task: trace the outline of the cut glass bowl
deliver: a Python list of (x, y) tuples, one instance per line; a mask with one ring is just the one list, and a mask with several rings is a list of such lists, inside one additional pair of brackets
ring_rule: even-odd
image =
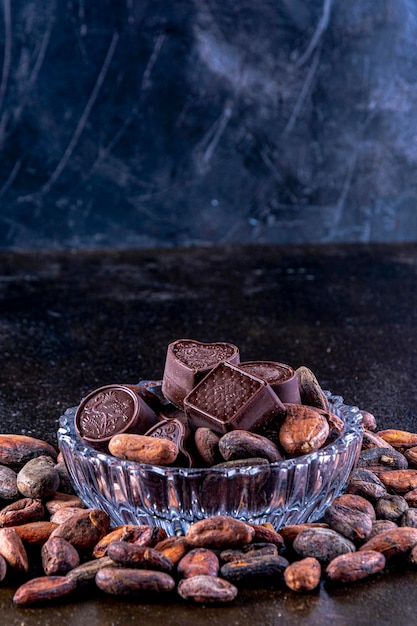
[(74, 425), (75, 408), (69, 408), (60, 419), (58, 442), (76, 492), (88, 508), (100, 508), (109, 514), (113, 525), (134, 524), (149, 524), (163, 527), (169, 535), (184, 534), (189, 525), (201, 519), (216, 515), (228, 515), (253, 523), (271, 523), (277, 531), (281, 526), (318, 520), (332, 501), (342, 492), (355, 465), (361, 448), (363, 430), (361, 424), (362, 415), (358, 407), (344, 405), (342, 397), (325, 392), (332, 411), (345, 422), (344, 432), (332, 443), (311, 454), (265, 465), (230, 468), (187, 468), (155, 466), (119, 459), (87, 445), (77, 434)]

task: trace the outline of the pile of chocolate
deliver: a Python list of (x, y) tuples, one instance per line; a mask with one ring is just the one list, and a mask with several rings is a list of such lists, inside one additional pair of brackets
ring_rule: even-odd
[(95, 390), (83, 399), (76, 411), (75, 424), (79, 436), (90, 445), (122, 458), (143, 463), (189, 467), (228, 466), (229, 464), (273, 462), (313, 452), (331, 442), (344, 431), (344, 422), (330, 411), (328, 401), (315, 376), (306, 366), (294, 370), (290, 365), (271, 361), (241, 361), (238, 347), (228, 342), (204, 343), (189, 339), (179, 339), (168, 345), (162, 381), (143, 381), (136, 385), (108, 385)]

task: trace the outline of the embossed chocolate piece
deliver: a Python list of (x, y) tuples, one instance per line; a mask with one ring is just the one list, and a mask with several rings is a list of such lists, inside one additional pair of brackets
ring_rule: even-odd
[(283, 403), (301, 403), (300, 393), (299, 388), (297, 375), (293, 368), (288, 365), (277, 362), (269, 361), (248, 361), (239, 363), (240, 368), (264, 380), (269, 383), (273, 390), (278, 396)]
[(164, 407), (170, 406), (169, 401), (164, 396), (162, 392), (162, 380), (144, 380), (135, 385), (126, 385), (135, 391), (146, 403), (149, 406), (157, 413)]
[(169, 440), (177, 445), (180, 455), (177, 459), (177, 464), (184, 465), (191, 467), (196, 465), (195, 460), (188, 450), (192, 441), (191, 430), (186, 422), (182, 421), (177, 418), (169, 419), (161, 420), (145, 433), (147, 436)]
[(240, 359), (239, 349), (234, 344), (221, 342), (211, 343), (204, 343), (188, 339), (179, 339), (168, 345), (162, 384), (162, 392), (167, 399), (179, 408), (183, 408), (184, 398), (209, 371), (221, 362), (226, 361), (233, 363), (239, 363)]
[(146, 432), (150, 427), (158, 421), (156, 414), (136, 392), (132, 386), (115, 384), (101, 387), (87, 395), (78, 407), (75, 417), (75, 425), (79, 435), (88, 442), (95, 443), (108, 442), (114, 435), (128, 431), (142, 433)]
[(281, 413), (285, 416), (285, 407), (267, 382), (251, 374), (228, 362), (224, 362), (217, 365), (184, 399), (184, 408), (194, 429), (201, 427), (207, 427), (217, 432), (224, 433), (233, 429), (256, 430), (267, 423)]

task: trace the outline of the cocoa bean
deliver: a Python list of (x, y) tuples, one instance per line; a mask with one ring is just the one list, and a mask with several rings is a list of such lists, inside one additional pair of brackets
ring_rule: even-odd
[(2, 528), (0, 531), (0, 554), (6, 561), (10, 567), (18, 572), (28, 572), (29, 568), (28, 555), (21, 539), (17, 532), (14, 528)]
[(179, 582), (177, 589), (179, 596), (185, 600), (190, 600), (197, 603), (209, 604), (218, 603), (225, 603), (233, 601), (236, 598), (238, 591), (237, 587), (222, 578), (211, 576), (200, 575), (189, 578), (183, 579)]
[(328, 412), (329, 408), (329, 403), (314, 373), (306, 366), (300, 366), (296, 371), (301, 400), (302, 404), (322, 409)]
[(45, 510), (41, 500), (30, 498), (22, 498), (6, 506), (0, 511), (0, 527), (13, 526), (31, 522), (39, 521), (43, 519), (45, 514)]
[(398, 527), (398, 524), (390, 520), (378, 519), (373, 522), (372, 531), (368, 538), (369, 539), (377, 535)]
[(386, 488), (397, 493), (405, 493), (417, 487), (417, 469), (404, 469), (402, 470), (395, 470), (383, 472), (379, 476)]
[(331, 581), (347, 583), (363, 579), (382, 571), (386, 563), (386, 558), (382, 553), (372, 550), (363, 550), (363, 551), (340, 555), (331, 561), (328, 565), (325, 571), (327, 576)]
[(317, 411), (310, 407), (296, 404), (285, 404), (287, 413), (279, 431), (279, 441), (281, 446), (288, 454), (296, 456), (308, 454), (317, 450), (323, 446), (329, 435), (329, 425), (325, 417)]
[(395, 429), (387, 429), (380, 431), (377, 433), (379, 437), (386, 441), (395, 448), (409, 448), (417, 446), (417, 433), (412, 433), (407, 431)]
[(248, 559), (257, 556), (278, 555), (278, 549), (276, 545), (271, 543), (263, 543), (252, 543), (245, 546), (239, 550), (235, 549), (229, 549), (223, 550), (220, 554), (220, 559), (223, 563)]
[(219, 569), (219, 560), (217, 556), (213, 551), (206, 548), (194, 548), (187, 553), (179, 562), (177, 568), (178, 574), (183, 578), (188, 578), (199, 575), (217, 576)]
[(253, 540), (255, 542), (257, 541), (271, 543), (277, 546), (278, 549), (284, 546), (284, 541), (281, 534), (272, 527), (262, 524), (250, 524), (253, 528), (255, 532)]
[[(141, 546), (153, 546), (159, 541), (166, 537), (165, 531), (148, 525), (123, 525), (114, 529), (103, 537), (95, 546), (93, 550), (93, 556), (97, 558), (104, 556), (107, 552), (108, 546), (114, 541), (123, 541), (132, 543), (136, 543)], [(163, 537), (161, 537), (161, 532), (162, 531)]]
[(222, 549), (229, 547), (241, 547), (251, 542), (255, 535), (255, 531), (253, 527), (242, 521), (229, 516), (219, 515), (196, 522), (187, 529), (185, 537), (189, 545), (193, 547), (204, 547)]
[(408, 462), (405, 456), (397, 450), (393, 448), (385, 448), (374, 447), (366, 450), (362, 450), (358, 458), (357, 467), (371, 468), (374, 466), (379, 466), (383, 469), (387, 470), (392, 469), (408, 469)]
[(159, 551), (167, 557), (168, 557), (175, 566), (187, 552), (190, 548), (185, 537), (179, 536), (180, 537), (172, 536), (166, 538), (159, 542), (155, 545), (155, 549)]
[(198, 427), (195, 432), (195, 443), (197, 450), (205, 464), (209, 467), (223, 461), (218, 447), (220, 436), (209, 428), (203, 427)]
[(417, 468), (417, 446), (414, 446), (404, 451), (404, 455), (408, 462), (410, 468)]
[(123, 433), (113, 436), (109, 442), (108, 447), (111, 454), (119, 458), (147, 464), (158, 465), (172, 465), (175, 461), (179, 452), (177, 445), (171, 440), (142, 435), (130, 434)]
[(165, 593), (173, 590), (175, 586), (175, 581), (170, 575), (164, 572), (131, 568), (103, 567), (97, 573), (95, 577), (96, 584), (100, 589), (106, 593), (119, 596), (136, 595), (141, 595), (145, 593)]
[(397, 495), (388, 494), (376, 502), (375, 506), (375, 510), (378, 518), (390, 520), (396, 522), (398, 522), (409, 506), (404, 497)]
[(50, 521), (39, 521), (35, 522), (31, 522), (13, 527), (21, 538), (24, 544), (35, 545), (43, 545), (48, 539), (55, 528), (57, 528), (57, 524)]
[(57, 459), (57, 452), (54, 447), (46, 442), (29, 436), (13, 434), (0, 434), (0, 464), (11, 466), (17, 466), (22, 465), (34, 458), (43, 455), (47, 455), (54, 459)]
[(361, 496), (353, 494), (344, 493), (334, 499), (333, 504), (338, 504), (349, 507), (353, 509), (356, 509), (364, 513), (374, 521), (376, 517), (375, 509), (373, 505), (366, 499)]
[(351, 481), (347, 487), (347, 493), (361, 496), (368, 499), (372, 502), (376, 502), (380, 498), (387, 494), (387, 490), (384, 486), (376, 485), (378, 484), (362, 481)]
[(404, 492), (404, 497), (410, 507), (417, 507), (417, 488), (416, 488), (412, 490), (405, 493)]
[(125, 567), (135, 567), (143, 569), (152, 569), (160, 571), (169, 572), (173, 569), (173, 564), (170, 559), (157, 550), (153, 548), (145, 546), (141, 546), (123, 541), (114, 541), (108, 545), (107, 554), (114, 562)]
[(88, 583), (95, 579), (96, 574), (101, 568), (106, 567), (115, 567), (116, 565), (113, 560), (106, 556), (99, 558), (95, 559), (85, 562), (69, 571), (66, 576), (74, 580), (78, 584)]
[(256, 457), (266, 458), (270, 462), (282, 461), (283, 457), (278, 448), (272, 441), (261, 435), (244, 430), (239, 429), (235, 429), (223, 435), (219, 440), (218, 447), (221, 454), (226, 461), (238, 459), (244, 459)]
[(317, 409), (326, 419), (329, 425), (329, 434), (328, 438), (326, 442), (335, 440), (338, 437), (344, 432), (345, 428), (345, 424), (343, 420), (335, 414), (329, 411), (328, 412)]
[(60, 483), (60, 478), (54, 468), (56, 463), (50, 457), (42, 455), (27, 462), (19, 472), (17, 476), (17, 484), (19, 492), (26, 497), (33, 498), (45, 498), (56, 492)]
[(17, 486), (17, 473), (11, 468), (0, 464), (0, 499), (8, 500), (12, 500), (18, 497), (19, 494)]
[(377, 422), (375, 417), (372, 413), (365, 411), (361, 411), (361, 417), (362, 415), (361, 423), (364, 429), (371, 431), (375, 430), (377, 427)]
[(311, 556), (324, 563), (329, 562), (335, 557), (348, 552), (354, 552), (356, 548), (353, 542), (336, 531), (329, 528), (307, 528), (299, 533), (294, 540), (293, 545), (294, 550), (303, 557)]
[(76, 507), (62, 507), (50, 516), (50, 521), (58, 525), (65, 522), (74, 515), (81, 512), (86, 509)]
[(284, 579), (287, 587), (296, 592), (308, 592), (313, 590), (319, 585), (321, 577), (321, 566), (319, 561), (312, 557), (308, 557), (292, 563), (284, 570)]
[(220, 569), (220, 573), (221, 577), (238, 586), (263, 582), (267, 579), (275, 579), (279, 580), (286, 567), (290, 564), (287, 559), (279, 555), (260, 555), (258, 556), (252, 556), (243, 560), (237, 561), (231, 561), (222, 565)]
[(352, 473), (347, 488), (347, 493), (361, 496), (373, 502), (387, 494), (387, 488), (378, 477), (376, 474), (369, 470), (361, 468), (362, 469), (355, 469)]
[(366, 540), (372, 530), (372, 518), (358, 509), (354, 509), (343, 505), (332, 503), (326, 510), (323, 517), (324, 521), (328, 524), (330, 528), (338, 532), (354, 542), (359, 541)]
[(73, 568), (78, 566), (80, 561), (79, 555), (77, 551), (69, 542), (62, 538), (58, 537), (52, 537), (42, 546), (41, 553), (42, 564), (44, 571), (47, 576), (52, 576), (63, 575), (67, 573)]
[(162, 527), (154, 526), (142, 526), (142, 532), (140, 532), (138, 537), (133, 540), (135, 544), (143, 546), (153, 547), (158, 543), (163, 540), (167, 537), (167, 533)]
[(108, 532), (110, 522), (109, 515), (99, 509), (87, 509), (75, 514), (65, 522), (61, 524), (52, 532), (51, 537), (60, 537), (65, 539), (71, 543), (77, 551), (85, 552), (92, 549), (104, 535)]
[(365, 429), (363, 433), (362, 444), (362, 450), (370, 449), (376, 447), (394, 449), (390, 444), (380, 437), (375, 433)]
[(310, 523), (305, 523), (289, 525), (284, 526), (280, 528), (280, 534), (283, 538), (285, 544), (288, 545), (292, 544), (297, 535), (304, 530), (311, 528), (328, 528), (328, 524), (321, 522), (314, 522)]
[(335, 530), (352, 541), (362, 541), (368, 538), (372, 530), (372, 518), (363, 512), (341, 504), (331, 504), (326, 510), (323, 517), (324, 521), (328, 524), (331, 529)]
[(374, 550), (383, 554), (388, 559), (408, 553), (417, 543), (417, 528), (399, 527), (379, 534), (370, 539), (359, 548), (359, 551), (370, 550)]
[(38, 577), (28, 581), (20, 586), (15, 593), (13, 597), (13, 602), (18, 605), (25, 606), (49, 601), (61, 598), (73, 592), (76, 588), (76, 582), (64, 576), (45, 576), (43, 577)]
[(45, 506), (50, 515), (53, 515), (58, 510), (62, 508), (70, 507), (75, 508), (86, 508), (81, 500), (78, 496), (71, 494), (62, 493), (57, 491), (49, 498), (45, 502)]
[(407, 509), (401, 517), (400, 521), (400, 525), (401, 527), (405, 526), (408, 527), (417, 528), (417, 509)]

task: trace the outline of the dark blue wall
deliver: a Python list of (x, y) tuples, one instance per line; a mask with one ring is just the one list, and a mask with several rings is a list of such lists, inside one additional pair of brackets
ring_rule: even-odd
[(417, 0), (72, 0), (3, 0), (0, 4), (0, 248), (17, 248), (180, 245), (243, 242), (293, 243), (298, 242), (417, 240)]

